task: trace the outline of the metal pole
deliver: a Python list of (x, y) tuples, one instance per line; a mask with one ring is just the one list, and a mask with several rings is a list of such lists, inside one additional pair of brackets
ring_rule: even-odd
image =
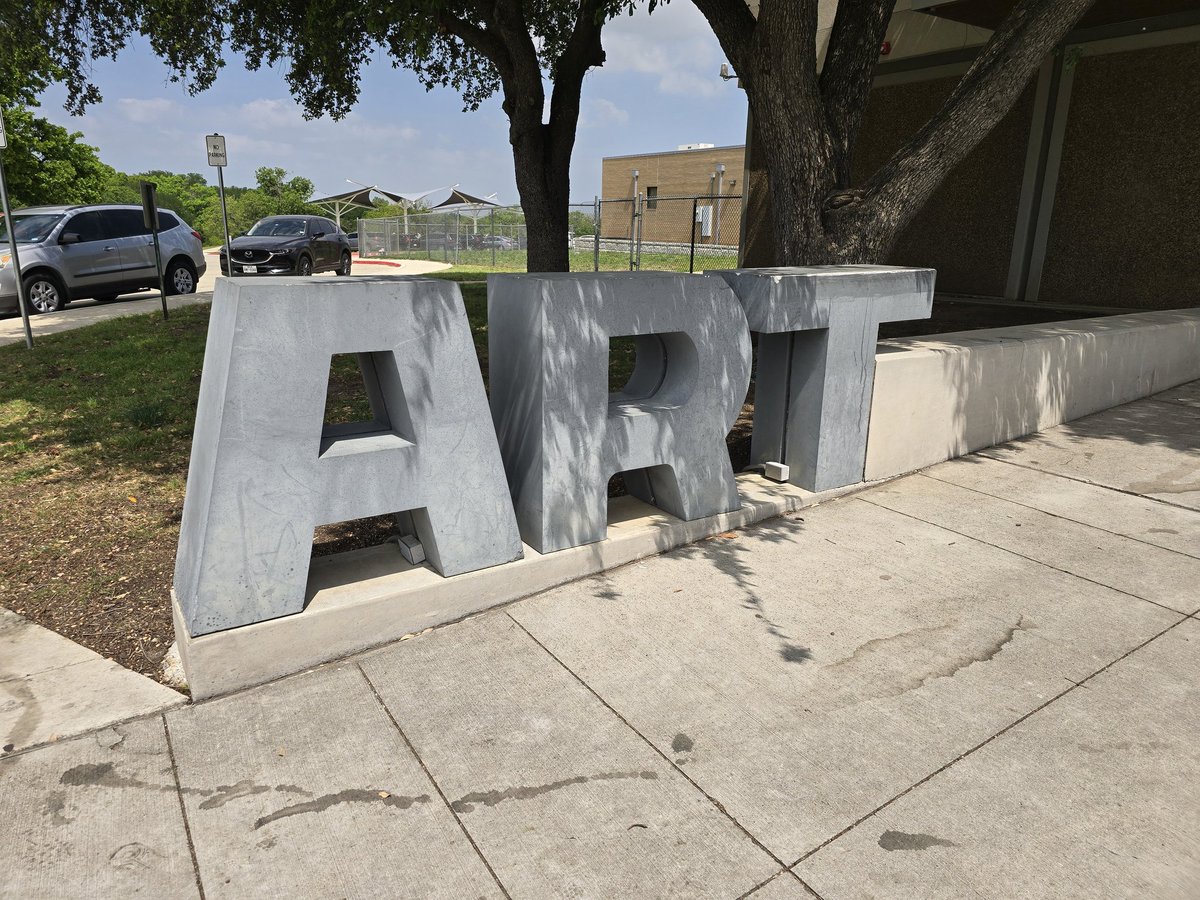
[(20, 265), (18, 249), (10, 207), (3, 164), (3, 151), (0, 151), (0, 199), (10, 241), (12, 263), (18, 298), (18, 303), (23, 322), (25, 340), (28, 350), (33, 348), (31, 325)]
[(168, 320), (169, 316), (167, 302), (167, 297), (161, 259), (161, 252), (158, 231), (155, 227), (152, 231), (157, 273), (160, 287), (160, 297), (164, 320)]
[(492, 264), (495, 268), (497, 260), (497, 249), (495, 239), (495, 212), (494, 208), (490, 212), (490, 227), (492, 250)]
[(223, 167), (217, 166), (220, 203), (221, 205), (226, 251), (226, 268), (225, 275), (231, 275), (232, 271), (232, 252), (229, 229), (225, 193), (223, 182)]
[(598, 195), (594, 195), (594, 271), (599, 272), (600, 239), (601, 213), (601, 202)]
[(691, 219), (690, 247), (689, 266), (689, 273), (694, 273), (695, 242), (696, 230), (696, 219), (698, 208), (698, 197), (693, 197), (693, 207)]
[(642, 248), (642, 244), (644, 213), (643, 195), (640, 192), (637, 196), (637, 214), (636, 218), (637, 224), (637, 245), (636, 270), (640, 271)]

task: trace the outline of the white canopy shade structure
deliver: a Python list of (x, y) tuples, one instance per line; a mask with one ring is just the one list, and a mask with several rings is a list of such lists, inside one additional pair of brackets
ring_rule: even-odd
[[(374, 208), (371, 198), (371, 194), (378, 194), (396, 203), (401, 204), (405, 211), (421, 199), (444, 188), (437, 188), (415, 193), (403, 193), (387, 191), (374, 186), (364, 186), (355, 190), (320, 198), (312, 198), (309, 202), (320, 207), (334, 217), (339, 228), (342, 228), (341, 218), (343, 213), (356, 209), (365, 209), (369, 210)], [(457, 185), (451, 187), (452, 191)]]
[(495, 202), (496, 192), (483, 199), (458, 190), (456, 185), (447, 199), (436, 205), (431, 209), (457, 213), (472, 219), (472, 233), (476, 231), (478, 220), (484, 216), (490, 209), (500, 206)]

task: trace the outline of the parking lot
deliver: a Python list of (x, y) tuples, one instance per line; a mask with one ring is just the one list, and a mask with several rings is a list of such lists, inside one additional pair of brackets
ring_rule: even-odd
[[(55, 313), (31, 317), (31, 327), (35, 337), (86, 326), (103, 320), (120, 316), (151, 312), (161, 309), (158, 291), (144, 291), (125, 295), (114, 302), (98, 302), (90, 299), (78, 301)], [(355, 258), (353, 272), (357, 275), (415, 275), (449, 268), (448, 264), (424, 260), (360, 260)], [(209, 266), (199, 282), (196, 294), (169, 297), (168, 309), (211, 300), (219, 268), (215, 250), (205, 251)], [(20, 315), (14, 314), (0, 314), (0, 346), (23, 342), (23, 328)], [(338, 277), (330, 273), (312, 276), (319, 278)]]

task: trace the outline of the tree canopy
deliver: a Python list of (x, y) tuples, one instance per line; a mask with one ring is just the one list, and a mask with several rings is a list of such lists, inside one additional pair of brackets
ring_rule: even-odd
[(387, 56), (395, 67), (410, 69), (427, 88), (444, 85), (459, 92), (468, 111), (499, 91), (509, 122), (517, 189), (530, 222), (529, 257), (531, 267), (547, 270), (567, 269), (569, 169), (579, 115), (581, 86), (587, 70), (605, 62), (600, 37), (604, 22), (621, 11), (632, 11), (638, 0), (402, 0), (385, 4), (367, 0), (78, 0), (70, 5), (30, 0), (43, 28), (24, 32), (22, 52), (37, 55), (47, 76), (67, 81), (74, 112), (99, 98), (88, 76), (87, 61), (117, 55), (130, 35), (141, 32), (189, 90), (197, 92), (212, 86), (230, 49), (243, 55), (250, 69), (282, 63), (291, 92), (309, 116), (343, 117), (358, 100), (360, 67), (378, 53)]

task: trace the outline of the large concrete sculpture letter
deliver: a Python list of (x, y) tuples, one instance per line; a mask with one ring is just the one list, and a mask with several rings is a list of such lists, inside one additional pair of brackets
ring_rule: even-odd
[[(211, 317), (175, 575), (175, 591), (188, 631), (194, 636), (301, 611), (315, 526), (382, 514), (406, 513), (432, 567), (447, 577), (520, 558), (521, 548), (467, 319), (457, 286), (443, 281), (394, 277), (350, 280), (232, 279), (218, 283)], [(357, 353), (375, 421), (323, 429), (328, 378), (332, 355)]]
[(790, 468), (789, 482), (817, 492), (863, 481), (867, 433), (873, 390), (878, 324), (930, 316), (935, 270), (860, 265), (856, 266), (752, 269), (721, 272), (744, 305), (751, 330), (759, 334), (751, 460), (755, 463), (781, 462)]
[[(522, 538), (542, 553), (602, 540), (607, 526), (607, 483), (613, 474), (623, 471), (631, 494), (687, 521), (736, 509), (740, 503), (724, 440), (742, 404), (748, 387), (751, 353), (745, 316), (734, 295), (719, 277), (661, 273), (494, 276), (489, 277), (489, 343), (492, 410)], [(636, 366), (623, 391), (609, 395), (609, 339), (636, 335)]]

